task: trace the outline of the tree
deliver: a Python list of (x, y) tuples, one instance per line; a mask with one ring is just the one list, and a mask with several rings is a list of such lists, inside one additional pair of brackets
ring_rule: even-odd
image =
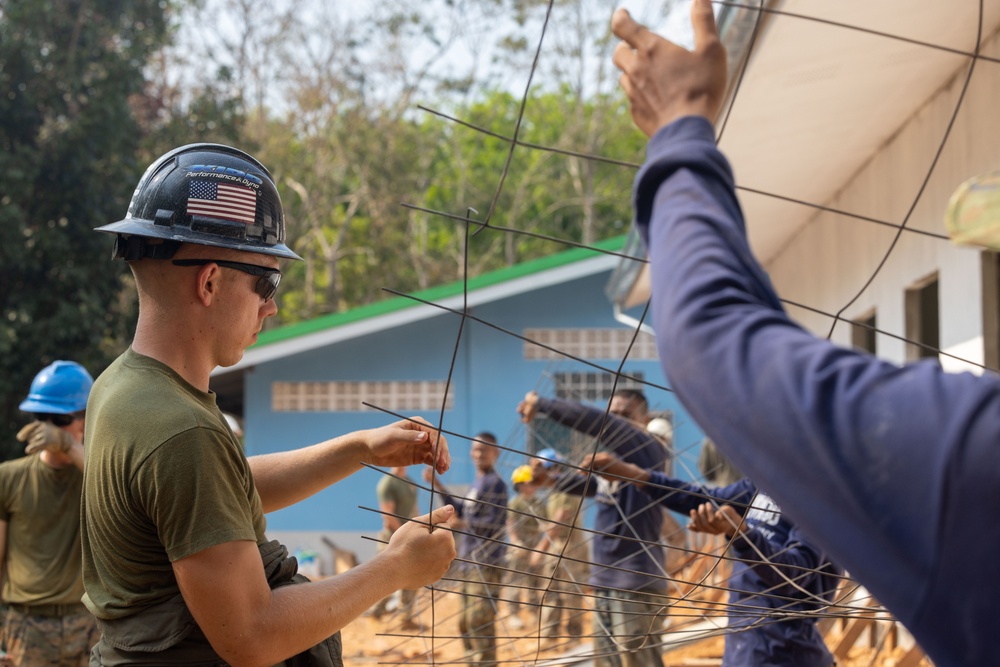
[[(141, 135), (129, 102), (143, 93), (143, 67), (168, 36), (168, 3), (152, 0), (0, 2), (0, 112), (0, 397), (0, 419), (10, 433), (25, 417), (16, 409), (36, 372), (55, 359), (76, 359), (96, 376), (125, 346), (134, 316), (132, 299), (123, 298), (124, 265), (110, 262), (112, 238), (92, 232), (94, 227), (122, 218), (132, 190), (145, 165), (135, 162)], [(7, 457), (20, 453), (12, 438), (5, 439), (2, 454)]]

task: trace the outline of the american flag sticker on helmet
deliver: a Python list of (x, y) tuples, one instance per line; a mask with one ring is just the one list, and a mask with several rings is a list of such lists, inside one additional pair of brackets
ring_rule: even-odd
[(255, 220), (256, 204), (256, 193), (252, 188), (209, 180), (194, 179), (189, 182), (189, 196), (187, 204), (187, 213), (191, 215), (201, 215), (253, 224)]

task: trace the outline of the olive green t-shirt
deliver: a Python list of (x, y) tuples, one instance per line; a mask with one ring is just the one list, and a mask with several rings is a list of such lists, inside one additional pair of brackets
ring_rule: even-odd
[(404, 517), (413, 517), (415, 513), (417, 497), (417, 490), (415, 486), (402, 479), (389, 475), (384, 475), (377, 485), (376, 491), (379, 502), (395, 502), (394, 514)]
[(28, 605), (78, 604), (82, 594), (80, 532), (80, 498), (83, 476), (79, 469), (72, 465), (57, 469), (45, 464), (39, 455), (32, 455), (0, 464), (0, 521), (7, 521), (6, 552), (6, 579), (3, 590), (3, 599), (8, 602)]
[(82, 538), (84, 603), (100, 620), (126, 617), (179, 594), (171, 563), (216, 545), (239, 540), (264, 543), (265, 519), (246, 456), (217, 407), (214, 393), (198, 391), (166, 365), (128, 349), (94, 383), (87, 409)]

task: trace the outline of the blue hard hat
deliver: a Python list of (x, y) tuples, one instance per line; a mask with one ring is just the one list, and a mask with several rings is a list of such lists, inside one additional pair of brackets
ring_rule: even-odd
[(55, 414), (71, 414), (85, 409), (91, 388), (94, 380), (84, 367), (73, 361), (55, 361), (37, 374), (31, 384), (29, 395), (19, 406), (20, 410), (30, 413)]
[(550, 448), (546, 448), (537, 452), (537, 457), (541, 460), (542, 466), (546, 469), (550, 469), (558, 463), (565, 463), (566, 461), (564, 456), (554, 449)]

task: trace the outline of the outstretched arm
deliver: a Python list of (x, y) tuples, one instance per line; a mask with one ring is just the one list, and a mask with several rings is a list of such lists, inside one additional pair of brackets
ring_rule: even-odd
[(554, 421), (578, 432), (601, 438), (601, 445), (618, 456), (646, 468), (662, 468), (666, 462), (667, 450), (659, 440), (638, 424), (600, 408), (574, 401), (541, 398), (532, 390), (517, 407), (523, 421), (530, 422), (536, 414), (542, 414)]
[[(652, 137), (635, 189), (636, 225), (647, 242), (651, 267), (652, 301), (658, 347), (667, 377), (689, 413), (735, 464), (779, 503), (793, 520), (911, 627), (927, 613), (922, 604), (930, 597), (936, 601), (933, 616), (961, 618), (974, 624), (977, 613), (946, 592), (983, 586), (973, 573), (994, 570), (991, 560), (1000, 541), (1000, 525), (969, 520), (967, 509), (991, 507), (1000, 478), (1000, 387), (997, 378), (947, 374), (935, 363), (917, 363), (901, 368), (860, 353), (838, 347), (803, 330), (786, 315), (766, 275), (750, 251), (729, 165), (715, 145), (710, 111), (689, 110), (647, 122), (661, 99), (684, 100), (706, 89), (725, 88), (725, 73), (715, 70), (706, 54), (718, 40), (708, 1), (695, 0), (695, 52), (680, 51), (616, 11), (614, 32), (626, 41), (615, 51), (638, 124)], [(947, 641), (930, 633), (918, 637), (932, 655)], [(985, 655), (989, 650), (980, 644), (965, 655)]]
[(305, 499), (358, 471), (363, 463), (385, 467), (422, 464), (433, 465), (438, 472), (446, 472), (451, 465), (446, 439), (424, 421), (418, 418), (414, 421), (403, 420), (381, 428), (356, 432), (301, 449), (251, 457), (249, 460), (255, 483), (265, 512), (275, 511)]
[(644, 469), (632, 463), (623, 460), (607, 452), (600, 452), (585, 459), (582, 466), (591, 467), (594, 471), (610, 480), (623, 480), (635, 484), (641, 488), (652, 498), (668, 509), (685, 513), (692, 511), (709, 499), (718, 502), (734, 503), (740, 506), (740, 513), (744, 512), (747, 504), (753, 500), (754, 486), (747, 480), (742, 480), (726, 487), (709, 487), (671, 477), (660, 471)]
[(690, 511), (689, 530), (725, 536), (729, 540), (735, 556), (744, 562), (757, 564), (752, 566), (770, 594), (801, 598), (812, 596), (820, 603), (828, 603), (837, 586), (840, 570), (794, 526), (790, 527), (787, 538), (781, 541), (770, 539), (758, 530), (748, 529), (743, 522), (742, 513), (730, 505), (717, 506), (711, 503), (704, 503)]

